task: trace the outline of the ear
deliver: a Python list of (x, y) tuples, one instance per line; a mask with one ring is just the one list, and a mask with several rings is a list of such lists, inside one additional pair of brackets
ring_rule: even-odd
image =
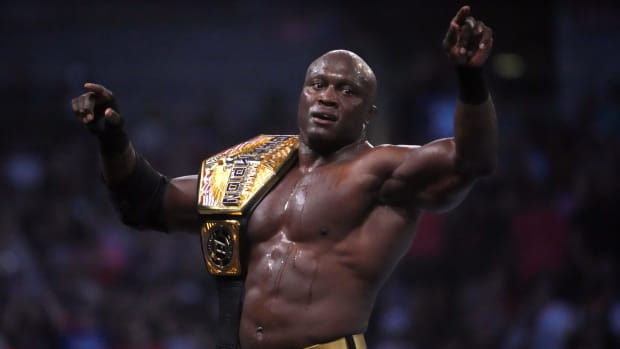
[(374, 104), (370, 106), (368, 113), (368, 118), (366, 121), (367, 124), (378, 112), (378, 107)]

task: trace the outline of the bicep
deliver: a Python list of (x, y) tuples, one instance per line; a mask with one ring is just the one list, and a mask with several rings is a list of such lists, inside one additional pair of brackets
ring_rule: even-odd
[(198, 177), (197, 175), (188, 176), (173, 178), (168, 184), (164, 197), (164, 213), (169, 231), (199, 232), (199, 216), (196, 209)]
[(380, 195), (388, 203), (403, 205), (413, 205), (417, 208), (441, 211), (450, 209), (459, 204), (463, 199), (473, 184), (473, 178), (457, 171), (456, 160), (456, 146), (452, 138), (438, 140), (417, 148), (407, 149), (407, 153), (386, 180), (382, 187)]

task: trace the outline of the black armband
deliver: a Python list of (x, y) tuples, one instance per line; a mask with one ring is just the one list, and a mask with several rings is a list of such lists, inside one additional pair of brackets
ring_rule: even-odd
[(470, 67), (458, 65), (456, 67), (456, 72), (459, 90), (459, 98), (464, 104), (475, 105), (481, 104), (488, 99), (489, 93), (483, 76), (482, 67)]
[(134, 170), (125, 180), (120, 183), (113, 185), (108, 184), (108, 188), (110, 192), (111, 198), (117, 210), (121, 215), (121, 220), (126, 224), (133, 227), (141, 229), (152, 229), (162, 231), (167, 231), (166, 223), (163, 210), (163, 202), (165, 190), (169, 180), (164, 176), (152, 168), (148, 162), (140, 155), (136, 153), (136, 162)]
[(109, 130), (104, 133), (97, 134), (99, 142), (101, 155), (105, 158), (110, 158), (115, 156), (123, 152), (129, 145), (129, 138), (122, 125), (116, 128)]

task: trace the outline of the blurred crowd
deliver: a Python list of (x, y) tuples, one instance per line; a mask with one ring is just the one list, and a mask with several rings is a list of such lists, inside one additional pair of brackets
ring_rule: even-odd
[[(507, 81), (489, 64), (487, 75), (499, 117), (501, 147), (498, 170), (478, 183), (460, 207), (446, 214), (423, 214), (415, 241), (378, 298), (367, 335), (370, 349), (606, 349), (620, 347), (620, 253), (620, 222), (616, 211), (620, 204), (620, 75), (610, 77), (596, 89), (581, 89), (568, 108), (560, 108), (552, 93), (536, 97), (514, 91), (514, 82)], [(0, 86), (6, 120), (0, 131), (0, 257), (0, 349), (57, 348), (82, 349), (188, 349), (211, 347), (216, 308), (214, 284), (204, 269), (198, 235), (136, 231), (121, 224), (108, 199), (99, 173), (96, 142), (69, 112), (69, 101), (80, 88), (77, 81), (41, 81), (24, 70), (15, 68), (15, 77)], [(229, 110), (214, 97), (208, 109), (189, 107), (181, 103), (168, 107), (166, 116), (153, 112), (153, 105), (120, 99), (135, 115), (126, 116), (130, 134), (139, 150), (161, 171), (173, 177), (197, 172), (201, 159), (258, 133), (294, 131), (294, 100), (272, 89), (251, 105), (256, 114), (245, 129), (231, 127)], [(448, 64), (433, 50), (413, 53), (396, 61), (383, 54), (382, 59), (398, 69), (377, 68), (377, 72), (400, 71), (379, 79), (383, 105), (376, 125), (371, 125), (371, 141), (420, 144), (450, 133), (449, 118), (455, 95), (453, 74)], [(308, 62), (295, 62), (301, 73)], [(296, 93), (299, 81), (288, 85)]]

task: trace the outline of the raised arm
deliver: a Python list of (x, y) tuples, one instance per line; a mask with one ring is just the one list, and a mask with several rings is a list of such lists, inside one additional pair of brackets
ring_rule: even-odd
[(443, 45), (450, 58), (456, 65), (457, 78), (459, 85), (459, 96), (456, 107), (454, 121), (457, 167), (459, 171), (476, 175), (481, 174), (488, 174), (493, 171), (496, 162), (497, 142), (496, 111), (482, 76), (482, 67), (488, 58), (493, 42), (492, 30), (481, 21), (477, 21), (469, 15), (470, 10), (469, 6), (463, 6), (451, 22)]
[(487, 60), (493, 43), (492, 30), (469, 15), (471, 9), (465, 5), (458, 12), (451, 22), (443, 44), (446, 51), (455, 66), (459, 92), (454, 118), (455, 133), (453, 138), (440, 139), (420, 147), (399, 152), (401, 160), (382, 188), (381, 194), (386, 202), (413, 204), (418, 208), (437, 210), (448, 210), (460, 203), (476, 179), (489, 174), (495, 169), (497, 146), (496, 112), (482, 75), (482, 66)]
[(174, 231), (178, 230), (198, 232), (199, 220), (195, 209), (197, 181), (196, 176), (181, 177), (170, 180), (152, 168), (150, 164), (136, 152), (125, 130), (114, 95), (111, 91), (98, 84), (87, 83), (83, 86), (88, 92), (72, 100), (72, 108), (75, 115), (97, 138), (99, 142), (101, 164), (103, 177), (110, 192), (113, 203), (121, 215), (123, 222), (137, 228), (146, 228), (164, 231)]

